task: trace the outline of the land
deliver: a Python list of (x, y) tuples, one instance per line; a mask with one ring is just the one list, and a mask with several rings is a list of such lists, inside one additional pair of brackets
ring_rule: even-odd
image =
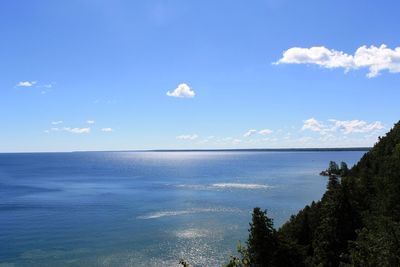
[(309, 267), (313, 266), (328, 267), (367, 267), (380, 266), (385, 267), (400, 266), (400, 121), (384, 137), (380, 137), (378, 143), (366, 153), (356, 165), (349, 170), (342, 163), (340, 168), (335, 162), (331, 161), (327, 170), (322, 174), (327, 174), (329, 178), (326, 191), (321, 200), (308, 205), (296, 215), (292, 215), (289, 221), (277, 230), (273, 227), (273, 220), (269, 218), (266, 210), (262, 210), (258, 207), (254, 208), (249, 230), (249, 235), (246, 245), (238, 245), (238, 255), (230, 257), (227, 267), (269, 266), (274, 267)]

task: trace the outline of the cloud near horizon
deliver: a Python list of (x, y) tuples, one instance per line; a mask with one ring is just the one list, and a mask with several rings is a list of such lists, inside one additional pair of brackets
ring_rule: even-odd
[(183, 140), (196, 140), (199, 136), (196, 134), (189, 134), (185, 135), (180, 135), (176, 137), (176, 139)]
[(166, 95), (172, 97), (185, 98), (193, 98), (195, 95), (195, 93), (186, 83), (182, 83), (178, 85), (178, 87), (171, 92), (172, 91), (167, 91)]
[(326, 135), (330, 132), (335, 132), (339, 131), (345, 134), (360, 133), (369, 133), (374, 131), (381, 130), (385, 128), (381, 121), (377, 121), (369, 123), (365, 121), (361, 120), (340, 120), (332, 119), (328, 120), (328, 124), (324, 124), (320, 122), (314, 118), (310, 118), (303, 122), (302, 131), (309, 130), (314, 132), (318, 132), (322, 135)]
[(305, 120), (303, 126), (302, 125), (302, 130), (309, 130), (318, 132), (322, 130), (323, 127), (322, 124), (315, 119), (314, 118), (310, 118), (310, 119)]
[(269, 129), (264, 129), (259, 131), (255, 129), (251, 129), (249, 130), (242, 136), (246, 137), (250, 137), (250, 136), (258, 134), (263, 135), (267, 135), (272, 133), (273, 131)]
[(345, 133), (345, 134), (354, 133), (367, 133), (372, 131), (384, 129), (383, 125), (380, 121), (376, 121), (371, 123), (367, 123), (366, 121), (360, 120), (351, 120), (345, 121), (333, 120), (329, 120), (335, 124), (334, 128), (339, 130)]
[(262, 129), (264, 130), (260, 130), (258, 133), (262, 135), (267, 135), (272, 133), (273, 131), (269, 129)]
[(388, 48), (385, 44), (383, 44), (378, 47), (371, 45), (370, 47), (364, 46), (359, 47), (353, 55), (349, 54), (322, 46), (308, 48), (296, 47), (290, 48), (283, 52), (283, 56), (274, 64), (315, 64), (327, 69), (339, 68), (343, 68), (346, 72), (350, 70), (354, 70), (362, 68), (368, 68), (369, 71), (367, 75), (368, 78), (372, 78), (378, 76), (382, 71), (386, 70), (392, 73), (400, 73), (400, 46), (393, 49)]
[(257, 130), (255, 129), (251, 129), (249, 130), (242, 136), (247, 137), (248, 137), (253, 135), (257, 133)]

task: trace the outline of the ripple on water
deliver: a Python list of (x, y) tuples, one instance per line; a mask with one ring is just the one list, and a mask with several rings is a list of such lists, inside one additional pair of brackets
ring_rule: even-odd
[(196, 184), (179, 184), (174, 186), (178, 188), (179, 188), (195, 190), (265, 190), (270, 189), (275, 187), (270, 185), (265, 184), (247, 183), (237, 183), (231, 182), (229, 183), (215, 183), (206, 185)]
[(209, 213), (230, 212), (239, 212), (242, 210), (230, 208), (195, 208), (193, 209), (182, 210), (170, 211), (164, 211), (152, 212), (147, 214), (141, 215), (136, 218), (141, 219), (159, 219), (157, 218), (176, 216), (192, 214), (201, 213)]

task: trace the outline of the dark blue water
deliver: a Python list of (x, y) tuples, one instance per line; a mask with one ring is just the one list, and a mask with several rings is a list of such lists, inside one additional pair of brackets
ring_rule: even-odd
[(326, 168), (330, 160), (346, 161), (350, 166), (360, 159), (364, 152), (136, 152), (94, 152), (87, 153), (0, 154), (0, 266), (176, 266), (179, 258), (185, 258), (194, 266), (219, 266), (235, 249), (238, 240), (246, 241), (252, 207), (259, 206), (266, 209), (278, 227), (306, 204), (319, 199), (325, 190), (327, 179), (318, 175), (320, 171)]

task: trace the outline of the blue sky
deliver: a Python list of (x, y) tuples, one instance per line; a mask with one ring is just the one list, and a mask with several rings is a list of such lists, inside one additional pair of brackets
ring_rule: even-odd
[(400, 119), (399, 97), (400, 69), (399, 17), (400, 3), (396, 1), (299, 1), (277, 0), (251, 1), (137, 1), (108, 0), (31, 1), (13, 0), (0, 3), (0, 123), (0, 151), (48, 151), (195, 148), (245, 148), (370, 146)]

